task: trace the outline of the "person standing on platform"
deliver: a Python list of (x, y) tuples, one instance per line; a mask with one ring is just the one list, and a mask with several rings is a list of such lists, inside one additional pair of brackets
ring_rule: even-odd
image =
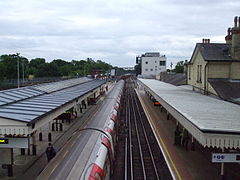
[(188, 136), (188, 132), (185, 128), (183, 135), (183, 148), (184, 146), (187, 151), (188, 149), (188, 143), (189, 137)]
[(51, 143), (49, 143), (47, 149), (46, 148), (46, 153), (48, 161), (48, 162), (53, 158), (56, 156), (56, 151), (54, 147), (53, 147)]
[(181, 133), (179, 129), (179, 128), (178, 124), (175, 131), (175, 134), (174, 145), (180, 145), (181, 143), (181, 136), (180, 135)]

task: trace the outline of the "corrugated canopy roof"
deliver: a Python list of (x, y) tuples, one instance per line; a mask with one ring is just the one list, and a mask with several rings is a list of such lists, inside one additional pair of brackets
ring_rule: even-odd
[(31, 98), (44, 94), (49, 93), (74, 86), (90, 81), (94, 80), (93, 79), (84, 77), (82, 78), (73, 79), (61, 81), (50, 83), (39, 84), (39, 85), (25, 87), (12, 89), (8, 90), (0, 91), (0, 106), (16, 102), (21, 101), (25, 99)]
[[(82, 96), (92, 90), (106, 82), (99, 80), (94, 80), (87, 78), (80, 78), (72, 81), (72, 82), (68, 80), (68, 82), (64, 81), (61, 86), (61, 82), (49, 84), (34, 86), (34, 89), (31, 87), (22, 88), (5, 91), (0, 91), (0, 99), (3, 103), (0, 106), (0, 117), (20, 121), (26, 122), (30, 122), (35, 120), (60, 107), (65, 104)], [(69, 86), (72, 87), (65, 88)], [(55, 92), (48, 93), (52, 91)]]
[(65, 88), (69, 88), (70, 87), (75, 86), (82, 83), (93, 80), (93, 79), (88, 78), (86, 77), (82, 77), (84, 78), (79, 78), (67, 80), (51, 83), (47, 83), (39, 85), (34, 86), (34, 89), (46, 92), (47, 93), (49, 93), (60, 90)]

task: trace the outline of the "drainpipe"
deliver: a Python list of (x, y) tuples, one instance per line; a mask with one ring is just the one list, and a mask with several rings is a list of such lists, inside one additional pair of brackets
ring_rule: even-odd
[(205, 75), (204, 80), (205, 78), (204, 83), (204, 95), (208, 94), (207, 89), (207, 70), (208, 60), (204, 68), (204, 77)]

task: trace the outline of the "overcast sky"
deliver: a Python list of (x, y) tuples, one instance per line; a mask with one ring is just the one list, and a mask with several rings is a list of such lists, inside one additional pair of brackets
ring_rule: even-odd
[(0, 14), (0, 54), (9, 54), (18, 52), (29, 59), (40, 57), (44, 58), (48, 61), (60, 58), (68, 61), (84, 59), (90, 57), (96, 60), (100, 59), (117, 66), (131, 66), (135, 65), (135, 57), (146, 52), (150, 52), (157, 51), (167, 56), (168, 66), (171, 62), (175, 63), (181, 60), (190, 59), (191, 55), (196, 43), (202, 41), (202, 38), (210, 38), (212, 42), (225, 42), (224, 38), (226, 34), (227, 28), (233, 26), (233, 20), (234, 16), (240, 15), (240, 0), (1, 0), (0, 5), (1, 9)]

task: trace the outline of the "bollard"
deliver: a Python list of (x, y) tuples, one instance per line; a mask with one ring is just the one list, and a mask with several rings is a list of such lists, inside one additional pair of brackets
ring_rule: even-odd
[(12, 165), (7, 165), (8, 173), (8, 177), (12, 177), (13, 175), (13, 169)]
[(82, 108), (80, 108), (80, 113), (82, 113)]
[(33, 144), (32, 147), (32, 155), (36, 155), (36, 145)]
[(48, 133), (48, 141), (51, 142), (52, 141), (52, 137), (51, 133)]
[(55, 131), (55, 127), (53, 122), (52, 125), (52, 131)]
[(43, 136), (41, 131), (39, 134), (39, 141), (42, 141), (42, 136)]
[(59, 123), (59, 127), (60, 125), (59, 130), (62, 131), (63, 131), (63, 127), (62, 123)]
[(160, 109), (162, 113), (163, 110), (163, 107), (161, 105)]

